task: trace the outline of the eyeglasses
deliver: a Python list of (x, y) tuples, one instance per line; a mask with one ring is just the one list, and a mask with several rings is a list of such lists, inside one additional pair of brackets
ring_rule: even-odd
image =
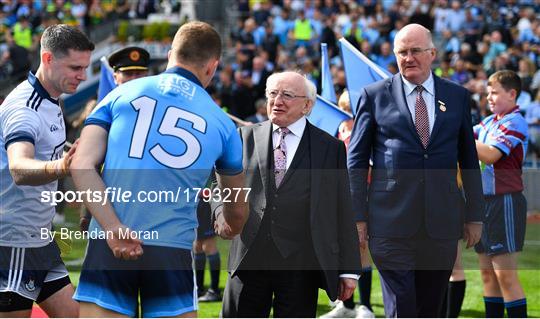
[(305, 98), (308, 96), (303, 96), (294, 94), (293, 92), (287, 91), (281, 91), (281, 92), (277, 90), (267, 90), (266, 92), (266, 96), (270, 99), (275, 99), (279, 96), (277, 95), (281, 95), (283, 100), (289, 101), (294, 99), (297, 98)]
[(434, 48), (424, 48), (426, 49), (418, 48), (410, 48), (412, 49), (405, 50), (401, 50), (396, 52), (397, 55), (401, 58), (407, 58), (409, 54), (410, 53), (413, 57), (417, 57), (418, 56), (422, 53), (426, 51), (432, 50)]

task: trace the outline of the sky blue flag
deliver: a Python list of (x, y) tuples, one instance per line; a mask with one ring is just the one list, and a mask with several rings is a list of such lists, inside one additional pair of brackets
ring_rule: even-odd
[(310, 123), (325, 131), (333, 136), (336, 136), (338, 131), (339, 125), (345, 120), (351, 119), (352, 115), (338, 108), (336, 105), (320, 96), (321, 95), (317, 95), (317, 99), (311, 113), (308, 117)]
[(349, 91), (351, 109), (354, 115), (356, 114), (356, 110), (361, 93), (361, 90), (366, 86), (377, 81), (393, 76), (391, 73), (381, 68), (360, 52), (351, 44), (346, 39), (342, 38), (340, 40), (341, 56), (343, 61), (348, 91)]
[(322, 77), (321, 75), (322, 86), (321, 84), (322, 89), (321, 96), (327, 100), (335, 104), (337, 103), (337, 99), (330, 70), (327, 48), (327, 43), (321, 43), (321, 67)]
[(111, 91), (116, 87), (113, 76), (113, 70), (109, 65), (105, 56), (100, 59), (101, 63), (101, 67), (99, 83), (98, 92), (98, 97), (97, 101), (98, 103)]

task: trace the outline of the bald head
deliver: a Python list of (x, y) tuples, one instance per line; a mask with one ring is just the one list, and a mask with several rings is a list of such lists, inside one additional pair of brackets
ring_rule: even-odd
[(396, 43), (404, 38), (408, 38), (414, 35), (415, 37), (424, 38), (426, 42), (426, 47), (434, 47), (431, 33), (428, 29), (423, 26), (419, 24), (408, 24), (401, 29), (396, 35), (394, 39), (394, 47), (396, 47)]
[(428, 79), (431, 73), (431, 66), (436, 56), (436, 50), (434, 47), (430, 31), (424, 27), (418, 24), (410, 24), (403, 27), (397, 34), (394, 41), (394, 50), (401, 75), (407, 80), (415, 84), (419, 85)]

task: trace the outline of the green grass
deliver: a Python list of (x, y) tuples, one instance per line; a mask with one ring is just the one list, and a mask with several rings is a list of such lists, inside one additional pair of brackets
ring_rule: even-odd
[[(529, 317), (540, 317), (540, 224), (527, 224), (526, 244), (524, 251), (520, 256), (520, 267), (519, 276), (527, 297)], [(473, 250), (464, 250), (463, 259), (467, 281), (466, 294), (460, 317), (484, 317), (484, 312), (482, 283), (477, 265), (477, 257)], [(77, 286), (80, 273), (80, 265), (69, 265), (84, 256), (86, 246), (86, 242), (82, 240), (76, 240), (73, 244), (73, 249), (71, 253), (64, 257), (69, 269), (72, 282)], [(377, 317), (384, 317), (384, 311), (381, 290), (378, 273), (373, 271), (372, 300), (373, 309)], [(221, 305), (218, 301), (211, 303), (199, 303), (199, 317), (218, 317)], [(320, 289), (317, 315), (319, 316), (330, 310), (329, 301), (324, 291)], [(218, 240), (218, 244), (222, 259), (222, 264), (225, 268), (228, 253), (229, 241)], [(67, 222), (71, 224), (70, 228), (77, 229), (78, 213), (73, 209), (67, 209)], [(222, 290), (226, 283), (227, 271), (222, 270), (220, 280), (220, 286)], [(204, 282), (208, 284), (210, 280), (208, 270)], [(355, 300), (358, 301), (358, 291), (355, 291)]]

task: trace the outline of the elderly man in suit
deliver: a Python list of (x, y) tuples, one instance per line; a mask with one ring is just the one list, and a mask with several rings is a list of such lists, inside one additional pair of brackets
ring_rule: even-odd
[[(469, 248), (480, 239), (483, 209), (482, 186), (469, 109), (469, 93), (460, 86), (439, 78), (431, 72), (431, 65), (437, 54), (429, 30), (418, 24), (410, 24), (401, 29), (395, 37), (394, 49), (400, 72), (391, 78), (377, 82), (365, 88), (362, 93), (349, 146), (348, 162), (354, 211), (357, 215), (357, 226), (361, 244), (365, 244), (368, 235), (371, 255), (381, 274), (386, 317), (437, 317), (456, 255), (458, 238), (464, 237)], [(457, 187), (457, 163), (461, 166), (464, 193)], [(368, 167), (371, 158), (373, 166), (369, 188), (367, 183)]]
[[(295, 72), (284, 72), (271, 75), (267, 81), (266, 93), (268, 100), (267, 108), (270, 120), (240, 129), (243, 146), (243, 164), (247, 174), (246, 184), (251, 190), (249, 200), (250, 210), (248, 220), (241, 234), (235, 237), (230, 248), (228, 281), (225, 289), (222, 313), (224, 317), (268, 317), (273, 306), (274, 317), (314, 317), (316, 313), (318, 288), (325, 288), (331, 300), (349, 298), (356, 287), (360, 266), (359, 246), (350, 244), (359, 242), (352, 213), (344, 144), (308, 122), (305, 116), (310, 112), (316, 98), (316, 87), (305, 77)], [(217, 211), (216, 229), (227, 227)]]

